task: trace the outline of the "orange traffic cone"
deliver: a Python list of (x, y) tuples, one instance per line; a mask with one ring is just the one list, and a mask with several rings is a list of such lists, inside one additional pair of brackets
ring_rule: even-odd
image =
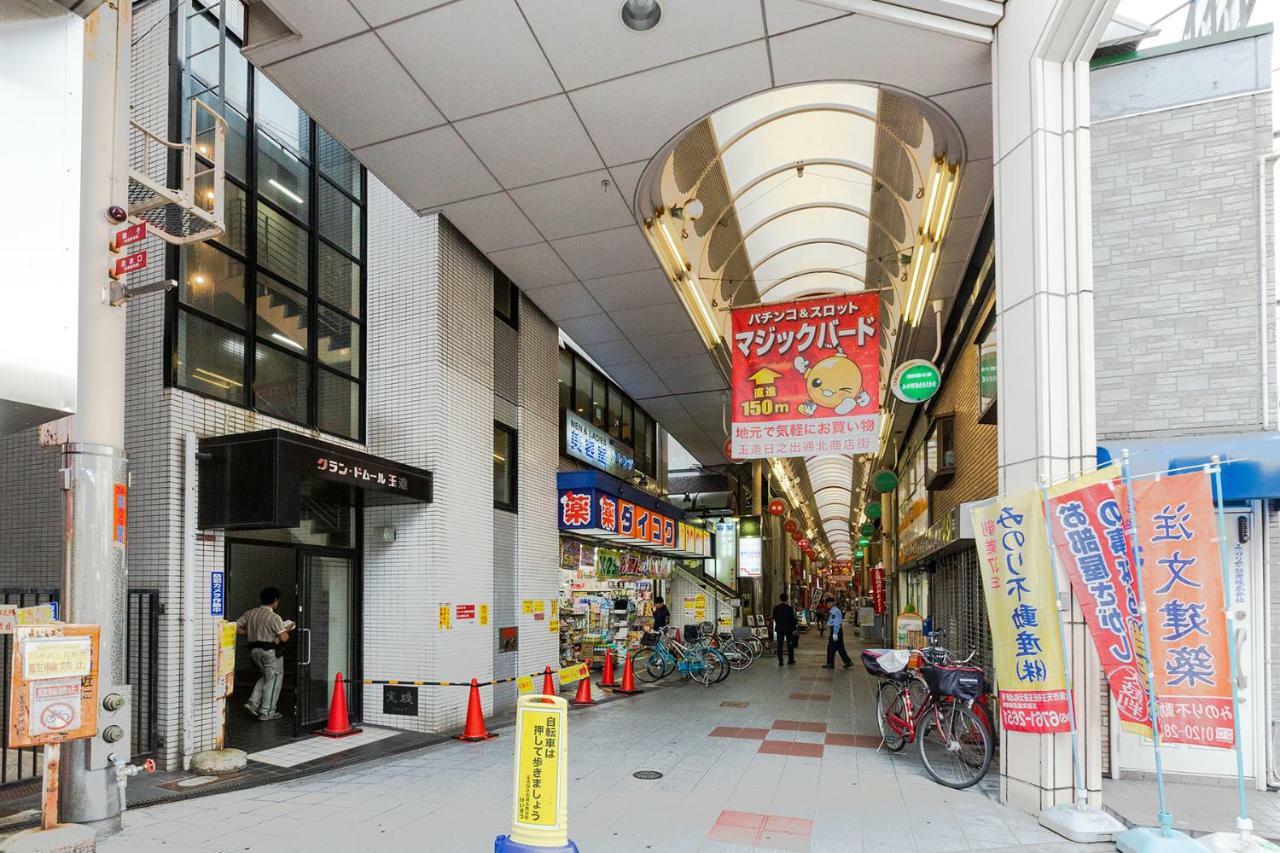
[(544, 676), (542, 694), (548, 696), (554, 696), (558, 694), (549, 665), (544, 668)]
[(571, 705), (580, 706), (588, 706), (597, 704), (592, 696), (590, 676), (581, 679), (577, 692), (573, 699), (569, 700)]
[(613, 653), (611, 649), (606, 648), (602, 674), (602, 680), (598, 683), (601, 688), (610, 689), (615, 688), (619, 685), (615, 682)]
[(317, 734), (333, 738), (340, 738), (360, 733), (362, 729), (352, 727), (350, 723), (342, 673), (338, 672), (335, 676), (334, 686), (328, 719), (325, 728), (318, 731)]
[(645, 692), (635, 688), (633, 661), (632, 657), (629, 653), (625, 659), (622, 679), (620, 687), (615, 688), (613, 692), (628, 696), (635, 695)]
[(498, 737), (497, 733), (490, 733), (486, 730), (477, 679), (473, 678), (471, 681), (469, 698), (466, 719), (463, 733), (454, 738), (466, 742), (476, 742)]

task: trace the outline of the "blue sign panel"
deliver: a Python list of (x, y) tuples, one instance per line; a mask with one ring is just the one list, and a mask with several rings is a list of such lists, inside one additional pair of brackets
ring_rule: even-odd
[(221, 616), (224, 612), (224, 573), (220, 571), (211, 572), (210, 579), (210, 613), (214, 616)]

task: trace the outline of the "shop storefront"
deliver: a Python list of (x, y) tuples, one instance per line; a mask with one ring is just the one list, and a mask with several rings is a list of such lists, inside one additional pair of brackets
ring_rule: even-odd
[(559, 626), (562, 660), (597, 660), (606, 648), (623, 649), (633, 647), (644, 627), (651, 625), (655, 598), (665, 596), (674, 617), (681, 602), (672, 601), (668, 588), (682, 561), (708, 559), (712, 554), (712, 534), (674, 506), (600, 471), (577, 471), (558, 474), (561, 585), (559, 603), (550, 616)]

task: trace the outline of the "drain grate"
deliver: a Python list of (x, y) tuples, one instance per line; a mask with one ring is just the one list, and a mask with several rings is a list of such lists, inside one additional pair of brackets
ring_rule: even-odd
[(747, 708), (749, 703), (741, 701), (723, 701), (719, 707), (732, 708)]
[(633, 773), (633, 777), (642, 780), (654, 780), (663, 778), (663, 774), (661, 772), (649, 770), (643, 770)]

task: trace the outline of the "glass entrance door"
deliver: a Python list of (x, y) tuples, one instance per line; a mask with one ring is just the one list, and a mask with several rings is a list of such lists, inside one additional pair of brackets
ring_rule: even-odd
[[(303, 734), (323, 725), (327, 719), (335, 675), (340, 672), (347, 678), (358, 678), (358, 673), (354, 671), (356, 626), (356, 567), (353, 559), (318, 553), (304, 548), (299, 550), (298, 592), (299, 606), (297, 657), (298, 734)], [(347, 686), (348, 710), (354, 715), (359, 714), (358, 693)]]

